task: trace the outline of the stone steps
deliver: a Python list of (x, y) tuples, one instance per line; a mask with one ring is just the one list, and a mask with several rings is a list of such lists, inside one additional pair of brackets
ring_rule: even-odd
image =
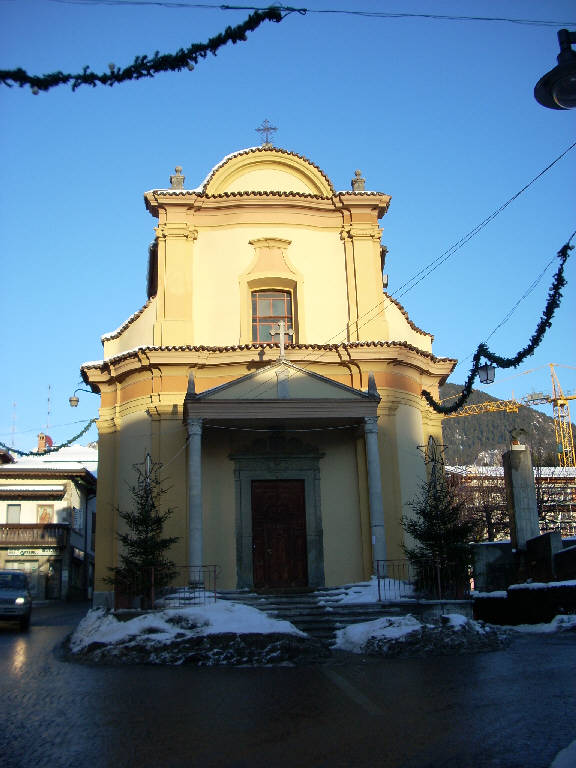
[(312, 593), (284, 594), (267, 594), (239, 591), (218, 592), (218, 597), (243, 603), (262, 611), (271, 617), (289, 621), (300, 630), (323, 642), (330, 643), (334, 641), (336, 631), (351, 624), (374, 620), (381, 617), (400, 615), (404, 612), (400, 606), (387, 606), (377, 603), (362, 603), (342, 604), (338, 601), (344, 593), (340, 588), (326, 588)]

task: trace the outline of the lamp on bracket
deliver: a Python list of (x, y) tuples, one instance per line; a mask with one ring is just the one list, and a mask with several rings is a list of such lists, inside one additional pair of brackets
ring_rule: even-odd
[(75, 390), (72, 396), (69, 397), (69, 403), (71, 407), (77, 407), (79, 403), (79, 399), (76, 394), (76, 393), (80, 391), (85, 392), (92, 394), (97, 394), (90, 390), (79, 387), (75, 389)]
[(539, 80), (534, 89), (534, 98), (543, 106), (551, 109), (560, 110), (576, 108), (576, 51), (572, 50), (572, 45), (576, 44), (576, 31), (570, 31), (566, 29), (562, 29), (557, 32), (560, 52), (557, 57), (558, 65), (548, 72)]

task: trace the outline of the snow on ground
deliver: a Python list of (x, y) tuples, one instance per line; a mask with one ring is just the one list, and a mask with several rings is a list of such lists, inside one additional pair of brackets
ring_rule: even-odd
[(576, 765), (576, 740), (567, 747), (559, 752), (550, 766), (550, 768), (574, 768)]
[(500, 648), (507, 644), (510, 634), (508, 630), (478, 622), (459, 614), (449, 614), (427, 621), (422, 621), (411, 615), (380, 618), (376, 620), (347, 626), (336, 633), (335, 649), (356, 653), (385, 656), (413, 655), (426, 655), (452, 653), (463, 653)]
[[(329, 603), (322, 600), (321, 593), (319, 593), (319, 604), (329, 604), (338, 603), (344, 604), (365, 603), (379, 602), (378, 580), (374, 575), (370, 581), (347, 585), (342, 587), (342, 593), (330, 599)], [(391, 600), (399, 600), (414, 599), (414, 590), (412, 586), (402, 581), (387, 578), (381, 579), (380, 590), (380, 599)]]
[(372, 638), (383, 638), (389, 640), (396, 640), (415, 633), (420, 635), (423, 624), (411, 615), (399, 617), (387, 617), (367, 622), (353, 624), (339, 630), (336, 635), (335, 648), (355, 653), (362, 653), (368, 641)]
[[(288, 621), (272, 618), (256, 608), (229, 600), (219, 600), (202, 606), (168, 607), (148, 613), (126, 612), (119, 618), (103, 609), (90, 610), (67, 641), (70, 657), (97, 663), (214, 664), (254, 665), (312, 662), (324, 659), (331, 653), (327, 645), (305, 634)], [(350, 653), (384, 656), (415, 656), (456, 654), (498, 649), (507, 645), (514, 633), (550, 633), (576, 630), (576, 615), (560, 615), (548, 624), (500, 627), (473, 620), (458, 613), (449, 613), (436, 618), (419, 619), (412, 615), (386, 617), (347, 626), (337, 631), (333, 649)], [(378, 599), (378, 582), (374, 577), (372, 581), (344, 586), (335, 598), (339, 604), (375, 603)], [(410, 600), (411, 588), (402, 582), (388, 580), (387, 590), (397, 592), (399, 599)], [(317, 600), (329, 610), (335, 599), (323, 600), (319, 591)]]
[(572, 630), (576, 630), (576, 615), (558, 615), (549, 623), (531, 624), (517, 625), (509, 627), (513, 631), (525, 633), (552, 633)]
[(102, 609), (92, 609), (80, 623), (70, 639), (70, 650), (76, 654), (94, 643), (106, 645), (119, 644), (148, 637), (155, 647), (162, 644), (170, 644), (186, 635), (195, 637), (225, 633), (248, 634), (280, 634), (304, 637), (305, 635), (288, 621), (273, 619), (257, 609), (241, 604), (223, 600), (219, 600), (208, 605), (165, 610), (136, 616), (126, 621), (120, 621), (112, 614), (107, 613)]

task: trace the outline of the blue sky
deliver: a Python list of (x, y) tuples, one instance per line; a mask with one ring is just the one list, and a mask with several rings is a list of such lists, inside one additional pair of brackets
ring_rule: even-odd
[[(265, 23), (244, 41), (200, 62), (196, 69), (106, 88), (59, 88), (35, 96), (27, 89), (0, 87), (2, 251), (0, 366), (0, 440), (25, 450), (35, 445), (37, 431), (45, 428), (57, 443), (68, 439), (83, 425), (74, 423), (97, 415), (98, 398), (86, 393), (75, 411), (67, 399), (79, 382), (79, 365), (102, 357), (100, 335), (115, 329), (145, 302), (147, 253), (155, 221), (144, 209), (143, 191), (165, 187), (175, 165), (183, 165), (187, 186), (195, 187), (225, 154), (261, 143), (255, 130), (265, 117), (278, 127), (275, 144), (308, 157), (325, 171), (337, 189), (348, 189), (356, 168), (362, 169), (368, 188), (391, 194), (393, 203), (383, 221), (390, 292), (402, 294), (401, 286), (509, 199), (575, 141), (576, 112), (546, 110), (533, 99), (533, 84), (557, 62), (557, 28), (576, 28), (572, 2), (412, 0), (394, 4), (372, 0), (316, 0), (308, 7), (557, 20), (553, 27), (496, 22), (366, 18), (339, 14), (292, 14), (279, 24)], [(462, 360), (450, 381), (464, 382), (474, 349), (504, 318), (576, 228), (575, 148), (458, 252), (400, 299), (416, 324), (435, 335), (434, 353)], [(140, 53), (175, 52), (243, 21), (250, 12), (28, 0), (0, 0), (0, 69), (22, 67), (34, 75), (54, 71), (107, 70), (109, 61), (124, 67)], [(576, 390), (574, 319), (576, 315), (576, 255), (573, 251), (563, 303), (543, 344), (519, 369), (499, 372), (489, 394), (504, 398), (550, 388), (549, 362), (556, 363), (564, 390)], [(499, 355), (512, 355), (529, 340), (544, 306), (555, 262), (510, 319), (489, 341)]]

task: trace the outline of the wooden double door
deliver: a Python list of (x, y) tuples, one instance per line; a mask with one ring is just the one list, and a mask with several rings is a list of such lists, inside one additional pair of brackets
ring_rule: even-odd
[(305, 481), (298, 479), (293, 480), (252, 480), (251, 493), (252, 523), (253, 575), (255, 589), (264, 589), (306, 587), (308, 582), (305, 491)]

